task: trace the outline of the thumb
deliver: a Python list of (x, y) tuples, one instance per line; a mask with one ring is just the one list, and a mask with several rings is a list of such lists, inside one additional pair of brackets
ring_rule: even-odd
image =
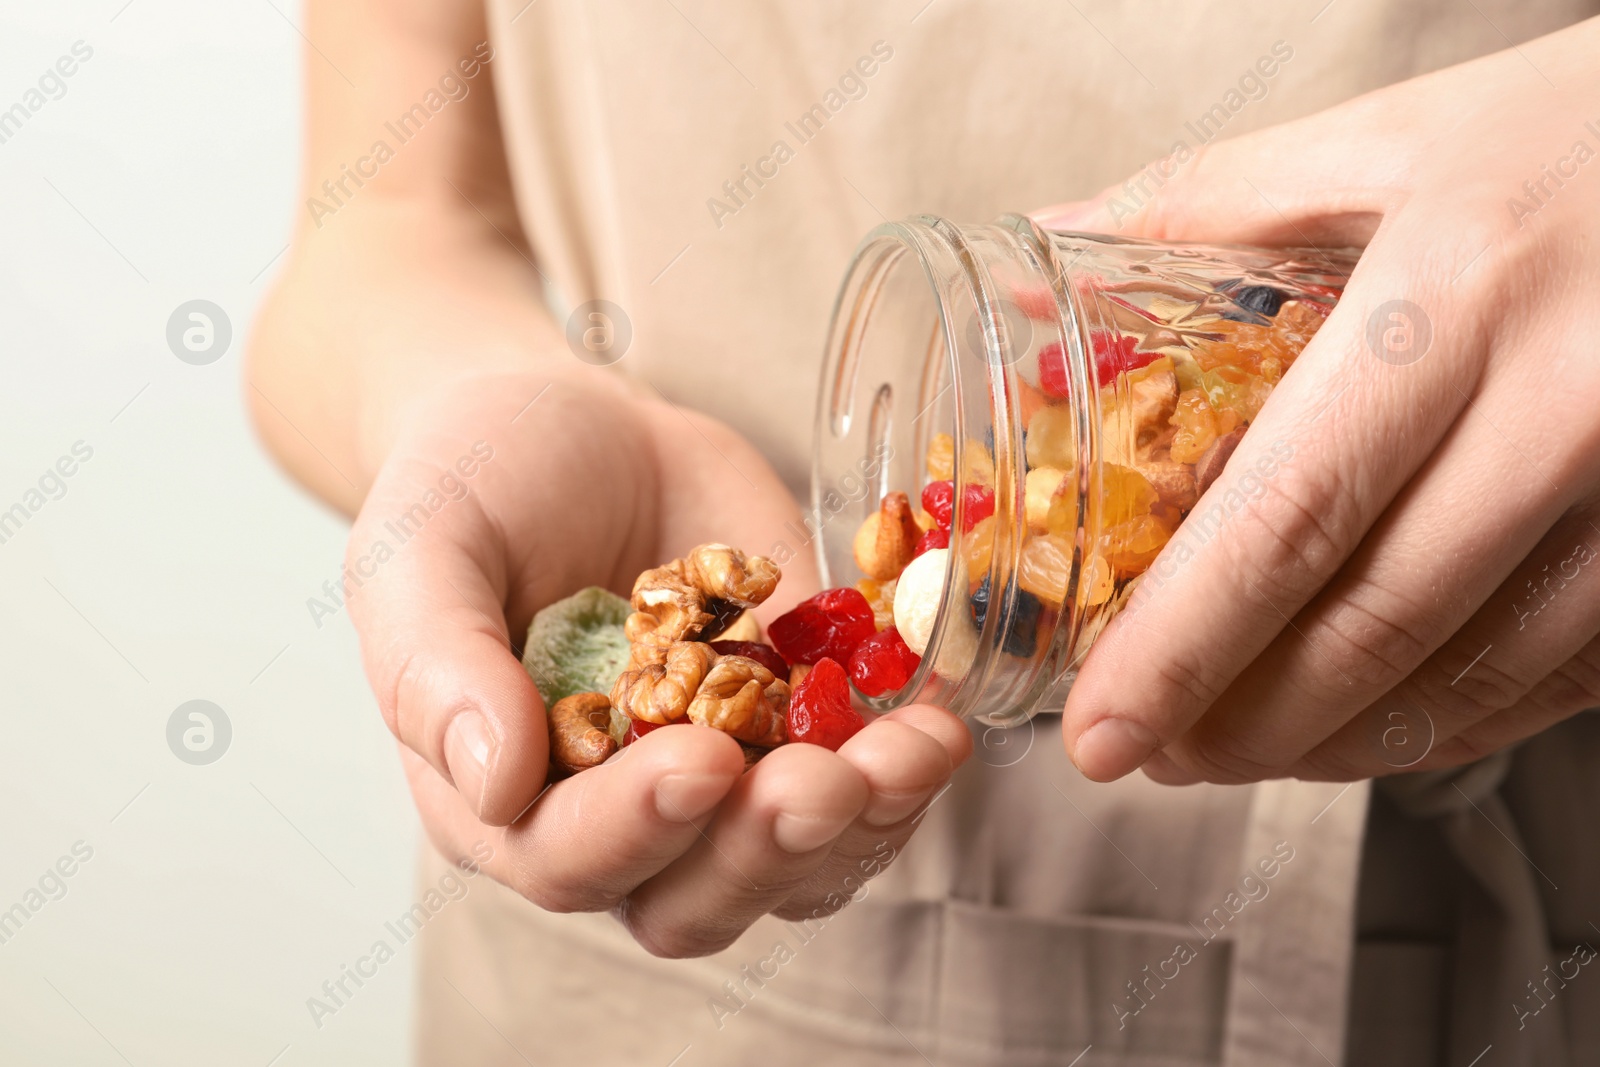
[(349, 600), (368, 677), (393, 734), (452, 784), (476, 815), (490, 825), (505, 825), (518, 817), (537, 796), (546, 778), (548, 743), (542, 701), (531, 679), (510, 648), (500, 593), (489, 576), (497, 569), (474, 557), (499, 541), (472, 495), (447, 505), (414, 534), (396, 545), (396, 521), (404, 528), (407, 501), (416, 499), (416, 489), (387, 484), (381, 475), (351, 532), (347, 569), (362, 581)]

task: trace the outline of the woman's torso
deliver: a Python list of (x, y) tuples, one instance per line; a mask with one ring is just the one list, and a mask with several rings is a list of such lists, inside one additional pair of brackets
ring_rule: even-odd
[[(899, 3), (713, 4), (689, 0), (493, 0), (496, 89), (524, 222), (559, 316), (589, 299), (611, 300), (628, 317), (633, 341), (615, 369), (649, 382), (670, 400), (720, 417), (757, 444), (798, 492), (808, 473), (814, 384), (834, 288), (858, 239), (881, 220), (924, 211), (968, 222), (1090, 194), (1176, 146), (1272, 125), (1412, 75), (1504, 47), (1593, 13), (1593, 2), (1351, 0), (1281, 3), (909, 0)], [(1137, 777), (1105, 787), (1083, 782), (1063, 756), (1057, 720), (1045, 716), (1028, 735), (991, 736), (897, 861), (861, 901), (815, 930), (764, 920), (729, 950), (703, 961), (653, 961), (604, 916), (549, 916), (486, 882), (428, 927), (422, 961), (422, 1063), (1068, 1063), (1092, 1045), (1087, 1064), (1316, 1063), (1339, 1058), (1366, 790), (1296, 784), (1168, 790)], [(1281, 840), (1293, 855), (1264, 893), (1234, 911), (1225, 901)], [(1451, 926), (1419, 922), (1395, 935), (1424, 945), (1419, 973), (1439, 970)], [(1282, 973), (1327, 985), (1311, 995), (1273, 985)], [(1392, 994), (1432, 1005), (1436, 988)]]

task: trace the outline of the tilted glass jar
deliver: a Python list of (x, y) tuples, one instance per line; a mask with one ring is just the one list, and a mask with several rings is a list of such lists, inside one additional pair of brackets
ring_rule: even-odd
[[(835, 305), (818, 400), (812, 492), (824, 586), (854, 585), (864, 576), (853, 555), (854, 534), (888, 492), (905, 491), (914, 505), (929, 482), (952, 479), (954, 503), (940, 599), (918, 670), (899, 691), (859, 701), (876, 712), (925, 701), (996, 726), (1021, 723), (1043, 707), (1059, 707), (1094, 639), (1133, 593), (1165, 544), (1188, 518), (1273, 387), (1338, 300), (1356, 252), (1183, 245), (1044, 229), (1014, 214), (976, 227), (925, 215), (880, 226), (856, 250)], [(884, 590), (868, 582), (869, 600)], [(1191, 530), (1216, 518), (1201, 515)]]

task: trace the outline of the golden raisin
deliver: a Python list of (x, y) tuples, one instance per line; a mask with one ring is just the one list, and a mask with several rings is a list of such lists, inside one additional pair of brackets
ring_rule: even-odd
[(1105, 463), (1102, 467), (1098, 498), (1091, 500), (1091, 519), (1095, 526), (1108, 527), (1149, 514), (1151, 508), (1160, 498), (1150, 481), (1136, 470), (1113, 463)]
[(1026, 457), (1031, 467), (1053, 467), (1071, 470), (1077, 463), (1077, 444), (1073, 429), (1071, 408), (1063, 404), (1039, 409), (1027, 424)]
[(1147, 569), (1170, 538), (1172, 531), (1152, 515), (1147, 514), (1117, 524), (1104, 530), (1099, 538), (1100, 554), (1117, 571), (1126, 576), (1138, 574)]
[(1060, 605), (1065, 599), (1071, 576), (1073, 545), (1069, 539), (1053, 535), (1029, 537), (1020, 555), (1018, 569), (1018, 583), (1021, 588), (1047, 602)]
[(1079, 492), (1075, 480), (1065, 478), (1057, 487), (1052, 496), (1046, 516), (1046, 528), (1049, 533), (1070, 539), (1075, 538), (1078, 524)]
[(990, 516), (978, 521), (962, 539), (962, 550), (968, 576), (975, 582), (988, 571), (992, 555), (995, 526), (995, 518)]
[(1091, 556), (1085, 563), (1080, 581), (1079, 592), (1085, 604), (1091, 606), (1103, 604), (1110, 600), (1115, 588), (1112, 571), (1107, 561), (1098, 556)]
[(1025, 482), (1025, 515), (1028, 526), (1039, 531), (1047, 528), (1049, 511), (1055, 491), (1066, 478), (1067, 472), (1061, 468), (1049, 467), (1037, 467), (1028, 471)]
[(960, 481), (962, 485), (977, 485), (991, 487), (995, 484), (995, 475), (994, 464), (987, 446), (981, 441), (967, 438), (963, 450), (962, 469)]
[(1176, 431), (1171, 446), (1172, 461), (1183, 463), (1195, 463), (1219, 435), (1216, 414), (1205, 394), (1199, 389), (1188, 389), (1180, 395), (1171, 422)]
[(881, 631), (893, 626), (893, 602), (897, 579), (890, 579), (882, 582), (869, 578), (864, 578), (856, 583), (857, 590), (861, 592), (874, 612), (874, 623), (877, 630)]
[(949, 480), (953, 477), (954, 467), (954, 441), (950, 434), (940, 433), (934, 435), (929, 444), (925, 461), (928, 478), (934, 481)]

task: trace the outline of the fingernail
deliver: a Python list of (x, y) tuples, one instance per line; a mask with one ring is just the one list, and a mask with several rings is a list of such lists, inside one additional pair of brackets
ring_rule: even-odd
[(1092, 211), (1091, 206), (1085, 205), (1079, 207), (1035, 213), (1031, 217), (1040, 227), (1061, 229), (1073, 227), (1089, 217)]
[(472, 805), (475, 811), (481, 813), (483, 796), (487, 780), (487, 766), (493, 745), (493, 739), (482, 714), (474, 709), (457, 713), (448, 726), (444, 741), (446, 762), (458, 792)]
[(849, 825), (851, 817), (817, 817), (803, 816), (787, 812), (780, 812), (774, 820), (772, 831), (774, 841), (784, 851), (794, 854), (810, 852), (833, 840)]
[(1139, 723), (1117, 718), (1106, 718), (1089, 728), (1079, 739), (1073, 754), (1073, 761), (1085, 776), (1095, 781), (1109, 781), (1123, 776), (1138, 768), (1158, 748), (1158, 739), (1148, 728)]
[(666, 821), (678, 823), (688, 823), (707, 813), (721, 801), (731, 786), (730, 778), (720, 775), (694, 774), (670, 774), (663, 777), (657, 785), (655, 796), (658, 814)]
[(909, 793), (874, 793), (861, 817), (864, 822), (875, 827), (887, 826), (901, 821), (909, 816), (927, 801), (933, 790)]

